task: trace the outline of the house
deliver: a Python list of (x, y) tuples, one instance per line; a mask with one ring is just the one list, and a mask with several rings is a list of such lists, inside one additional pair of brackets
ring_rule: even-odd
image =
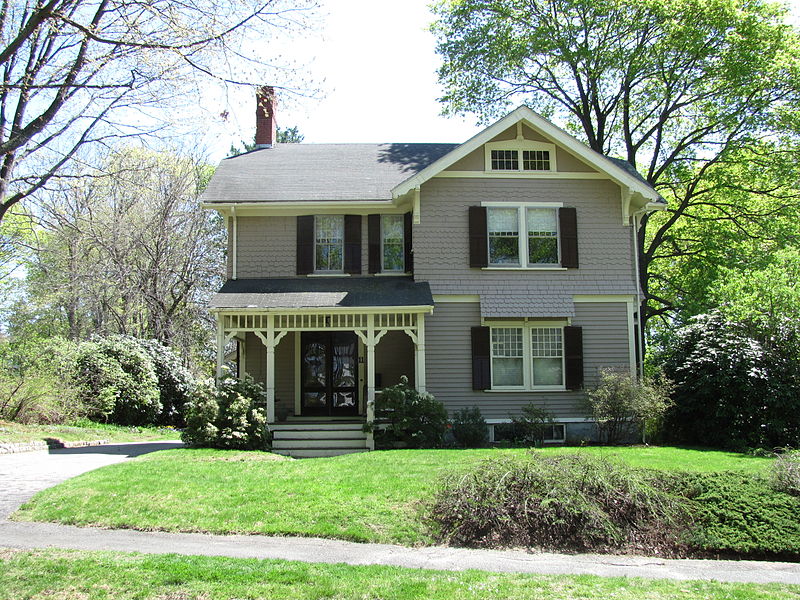
[(627, 163), (600, 155), (525, 106), (520, 107), (462, 144), (275, 144), (275, 98), (272, 88), (261, 88), (257, 95), (257, 150), (222, 160), (203, 197), (204, 206), (221, 212), (228, 226), (227, 281), (209, 304), (218, 322), (217, 364), (223, 364), (226, 346), (236, 341), (239, 369), (265, 384), (275, 449), (297, 456), (326, 455), (373, 448), (372, 436), (361, 431), (364, 420), (373, 420), (375, 395), (405, 374), (417, 389), (430, 391), (450, 412), (477, 405), (492, 428), (533, 401), (554, 416), (553, 439), (590, 437), (592, 428), (581, 408), (582, 390), (594, 384), (602, 367), (638, 371), (637, 312), (640, 304), (635, 239), (639, 215), (666, 207), (664, 201)]

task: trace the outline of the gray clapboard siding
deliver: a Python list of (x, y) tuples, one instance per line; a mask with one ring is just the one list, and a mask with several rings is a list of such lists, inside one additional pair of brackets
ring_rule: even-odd
[[(506, 419), (511, 414), (517, 414), (521, 408), (532, 401), (551, 412), (555, 418), (578, 418), (586, 416), (581, 408), (582, 393), (570, 392), (485, 392), (471, 390), (472, 366), (470, 346), (470, 327), (481, 324), (479, 303), (453, 303), (441, 302), (436, 305), (433, 315), (426, 318), (426, 337), (427, 389), (442, 402), (450, 413), (463, 408), (478, 406), (486, 419)], [(603, 367), (629, 368), (627, 307), (625, 303), (576, 303), (573, 324), (583, 327), (585, 383), (587, 387), (596, 384), (598, 371)]]

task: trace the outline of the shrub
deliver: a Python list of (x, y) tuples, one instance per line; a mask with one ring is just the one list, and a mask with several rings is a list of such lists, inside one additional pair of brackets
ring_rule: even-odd
[(270, 438), (266, 415), (266, 394), (262, 386), (248, 376), (240, 379), (226, 373), (221, 379), (216, 389), (209, 383), (197, 387), (194, 398), (189, 404), (186, 420), (188, 425), (182, 434), (182, 440), (190, 446), (251, 450), (269, 450)]
[(155, 340), (145, 340), (130, 338), (138, 343), (148, 355), (152, 361), (157, 379), (162, 409), (157, 418), (157, 424), (181, 427), (185, 426), (185, 407), (193, 392), (196, 382), (191, 372), (181, 364), (180, 357), (170, 348)]
[(658, 552), (679, 546), (679, 538), (688, 527), (689, 517), (679, 500), (662, 486), (663, 477), (641, 470), (636, 470), (589, 455), (529, 453), (522, 457), (507, 457), (481, 462), (465, 473), (450, 474), (439, 487), (429, 511), (439, 541), (465, 546), (526, 546), (561, 550), (637, 550), (641, 552)]
[(456, 441), (462, 446), (468, 448), (484, 447), (488, 441), (488, 426), (478, 407), (460, 409), (453, 414), (451, 431)]
[(779, 455), (773, 464), (772, 479), (773, 487), (777, 490), (789, 494), (800, 496), (800, 450), (791, 450)]
[(694, 317), (690, 323), (677, 331), (675, 340), (665, 351), (663, 359), (665, 373), (675, 384), (673, 395), (674, 404), (667, 413), (665, 430), (674, 442), (740, 449), (750, 447), (774, 448), (800, 445), (800, 340), (790, 325), (773, 330), (758, 330), (751, 326), (729, 321), (718, 312)]
[(17, 343), (0, 342), (0, 418), (24, 423), (59, 424), (83, 416), (84, 410), (71, 383), (69, 367), (76, 345), (66, 339), (54, 337)]
[(552, 416), (544, 409), (537, 406), (533, 403), (530, 403), (523, 407), (519, 416), (512, 416), (511, 420), (510, 435), (511, 442), (516, 445), (531, 446), (535, 446), (539, 447), (543, 445), (545, 428), (553, 422)]
[(598, 425), (601, 441), (614, 445), (629, 439), (639, 430), (644, 435), (648, 425), (660, 421), (671, 403), (670, 396), (671, 386), (662, 379), (639, 380), (628, 373), (607, 369), (601, 371), (599, 385), (588, 391), (586, 398), (587, 409)]
[(91, 418), (121, 425), (141, 425), (155, 423), (161, 410), (158, 381), (152, 361), (136, 340), (122, 336), (110, 336), (105, 338), (96, 337), (79, 345), (74, 363), (73, 380), (82, 402)]
[(420, 392), (408, 386), (408, 379), (404, 375), (397, 385), (385, 388), (376, 403), (376, 420), (381, 426), (375, 428), (375, 441), (382, 447), (404, 445), (410, 448), (434, 448), (442, 446), (447, 425), (447, 411), (430, 393)]
[(695, 524), (687, 541), (693, 550), (706, 554), (726, 554), (749, 555), (757, 557), (789, 557), (793, 559), (800, 555), (800, 522), (797, 517), (800, 512), (800, 499), (774, 490), (766, 479), (733, 472), (714, 473), (688, 473), (680, 476), (679, 485), (695, 518)]

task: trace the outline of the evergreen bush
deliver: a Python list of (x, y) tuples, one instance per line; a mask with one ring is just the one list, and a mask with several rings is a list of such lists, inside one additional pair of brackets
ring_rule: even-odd
[(366, 424), (374, 430), (376, 444), (382, 447), (437, 448), (442, 446), (447, 426), (447, 413), (442, 403), (436, 400), (431, 394), (418, 391), (408, 385), (408, 379), (403, 375), (398, 384), (384, 389), (376, 402), (376, 424)]
[(461, 446), (467, 448), (476, 448), (485, 446), (488, 442), (488, 426), (478, 407), (465, 408), (455, 412), (451, 421), (451, 432), (457, 443)]

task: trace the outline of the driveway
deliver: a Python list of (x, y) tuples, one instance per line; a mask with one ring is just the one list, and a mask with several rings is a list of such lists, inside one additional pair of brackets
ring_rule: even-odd
[(45, 451), (0, 455), (0, 520), (4, 520), (22, 504), (39, 491), (82, 473), (107, 465), (122, 462), (134, 457), (154, 451), (181, 447), (182, 443), (178, 441), (160, 441), (158, 442), (144, 442), (122, 443), (88, 447), (57, 449)]

